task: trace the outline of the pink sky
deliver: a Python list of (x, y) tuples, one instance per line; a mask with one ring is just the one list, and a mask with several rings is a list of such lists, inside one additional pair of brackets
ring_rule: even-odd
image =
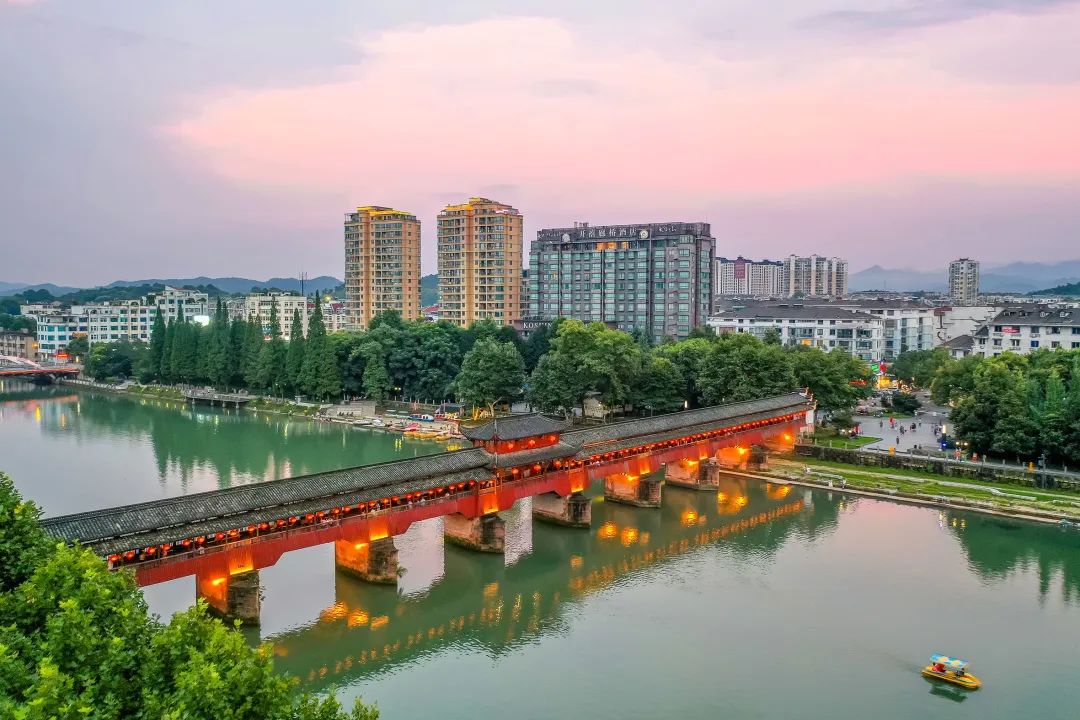
[[(114, 127), (117, 147), (101, 142), (101, 158), (66, 166), (93, 179), (82, 181), (109, 232), (101, 248), (126, 275), (231, 274), (258, 276), (342, 272), (341, 216), (353, 206), (377, 203), (415, 212), (425, 224), (424, 271), (435, 270), (434, 219), (442, 205), (481, 194), (516, 205), (526, 215), (526, 239), (539, 228), (588, 222), (710, 221), (721, 254), (760, 257), (815, 252), (848, 256), (854, 266), (939, 268), (952, 255), (970, 255), (991, 262), (1080, 258), (1080, 4), (1066, 0), (986, 6), (966, 0), (921, 0), (895, 5), (875, 0), (856, 13), (832, 0), (674, 7), (649, 0), (594, 3), (468, 0), (455, 7), (378, 1), (363, 7), (336, 1), (311, 14), (275, 2), (219, 19), (203, 2), (183, 10), (133, 4), (105, 19), (111, 5), (46, 1), (9, 7), (7, 18), (32, 19), (48, 40), (80, 54), (60, 66), (79, 81), (80, 111), (95, 118), (90, 138)], [(27, 153), (24, 173), (41, 179), (18, 184), (9, 209), (17, 228), (54, 237), (65, 230), (43, 210), (64, 196), (52, 163)], [(62, 32), (78, 24), (77, 40), (106, 26), (105, 55), (55, 29), (60, 7), (65, 9)], [(160, 236), (159, 256), (139, 259), (123, 251), (128, 240)], [(111, 172), (122, 172), (130, 203), (110, 209)], [(29, 132), (80, 116), (64, 107), (28, 124)], [(110, 60), (132, 74), (127, 83), (99, 64)], [(223, 254), (219, 269), (204, 267), (206, 253)], [(144, 45), (153, 61), (125, 52)], [(148, 97), (151, 110), (131, 111)], [(35, 70), (23, 62), (20, 79)]]

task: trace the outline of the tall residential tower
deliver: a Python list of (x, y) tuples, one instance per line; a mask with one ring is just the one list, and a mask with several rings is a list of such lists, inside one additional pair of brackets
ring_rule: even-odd
[(344, 226), (345, 252), (345, 279), (347, 326), (351, 329), (366, 329), (373, 316), (386, 310), (398, 310), (404, 320), (420, 319), (420, 222), (410, 213), (379, 206), (364, 206), (346, 214)]
[(949, 273), (949, 296), (954, 303), (960, 305), (973, 305), (977, 304), (979, 289), (979, 279), (980, 273), (978, 261), (964, 258), (950, 262)]
[(479, 320), (490, 319), (499, 324), (509, 324), (519, 318), (521, 296), (523, 221), (521, 213), (513, 207), (485, 198), (473, 197), (464, 203), (447, 206), (438, 216), (438, 254), (439, 318), (465, 327)]

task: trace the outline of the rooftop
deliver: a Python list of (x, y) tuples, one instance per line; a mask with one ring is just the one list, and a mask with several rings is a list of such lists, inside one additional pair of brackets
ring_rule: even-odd
[(563, 419), (551, 417), (538, 413), (514, 416), (494, 420), (475, 427), (462, 427), (461, 431), (469, 440), (491, 440), (495, 438), (502, 440), (513, 440), (544, 435), (550, 433), (560, 433), (572, 424), (568, 421)]
[(877, 320), (877, 316), (840, 307), (825, 305), (808, 305), (800, 303), (776, 304), (739, 306), (715, 312), (711, 318), (730, 319), (754, 319), (769, 320), (776, 319), (841, 320), (862, 321)]

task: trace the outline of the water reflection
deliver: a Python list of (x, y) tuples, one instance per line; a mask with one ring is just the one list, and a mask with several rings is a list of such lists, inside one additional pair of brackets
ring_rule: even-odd
[[(2, 467), (21, 481), (29, 466), (36, 475), (57, 474), (49, 463), (65, 461), (69, 474), (73, 459), (51, 443), (72, 443), (72, 453), (109, 450), (94, 466), (78, 465), (80, 480), (100, 483), (99, 507), (422, 455), (446, 450), (441, 443), (408, 439), (399, 436), (283, 416), (200, 406), (191, 407), (182, 402), (70, 389), (62, 386), (37, 387), (25, 382), (2, 381), (0, 385), (0, 457), (21, 455), (23, 467)], [(39, 483), (31, 494), (51, 514), (90, 509), (66, 506), (61, 481), (51, 495)], [(124, 487), (109, 486), (117, 474), (124, 479)], [(35, 444), (32, 457), (25, 443)]]
[(940, 516), (943, 526), (958, 539), (967, 556), (970, 569), (988, 583), (1001, 582), (1015, 573), (1033, 571), (1037, 576), (1040, 601), (1046, 601), (1054, 584), (1060, 581), (1063, 600), (1070, 605), (1080, 605), (1080, 530), (1015, 521), (1004, 518), (971, 514), (941, 512)]
[[(593, 528), (587, 531), (559, 528), (532, 521), (527, 508), (517, 507), (507, 518), (508, 547), (517, 546), (517, 556), (490, 556), (443, 545), (430, 529), (414, 530), (397, 540), (403, 551), (400, 560), (408, 569), (400, 592), (362, 583), (340, 572), (335, 575), (335, 600), (312, 624), (266, 638), (274, 643), (278, 666), (318, 689), (385, 672), (456, 643), (466, 643), (497, 656), (549, 633), (563, 633), (567, 617), (586, 597), (610, 587), (634, 582), (637, 577), (683, 556), (715, 546), (759, 562), (768, 560), (792, 533), (811, 540), (835, 526), (839, 503), (829, 499), (808, 503), (803, 493), (773, 485), (733, 483), (726, 490), (731, 500), (718, 500), (718, 494), (667, 488), (661, 510), (643, 510), (594, 500)], [(407, 580), (418, 563), (425, 579), (433, 577), (430, 568), (442, 566), (441, 574), (421, 592)]]

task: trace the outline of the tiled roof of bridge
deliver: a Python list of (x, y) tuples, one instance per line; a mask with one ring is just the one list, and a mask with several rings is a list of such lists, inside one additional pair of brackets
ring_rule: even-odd
[(497, 419), (475, 427), (462, 427), (461, 431), (469, 440), (491, 440), (496, 436), (502, 440), (515, 440), (530, 437), (535, 437), (550, 433), (560, 433), (572, 424), (566, 420), (551, 417), (538, 413), (529, 414)]
[(382, 486), (336, 494), (332, 503), (328, 503), (326, 497), (315, 498), (292, 504), (286, 508), (278, 507), (264, 508), (229, 516), (227, 523), (218, 518), (203, 520), (178, 527), (152, 530), (91, 543), (96, 551), (103, 554), (125, 551), (132, 548), (143, 547), (176, 541), (183, 538), (211, 534), (227, 528), (239, 528), (262, 522), (269, 522), (287, 516), (302, 515), (325, 510), (330, 506), (350, 505), (381, 499), (391, 494), (396, 495), (428, 489), (434, 485), (442, 485), (472, 480), (482, 481), (490, 478), (490, 473), (485, 469), (479, 468), (439, 476), (435, 478), (422, 478), (405, 481), (394, 485), (391, 491)]
[(763, 399), (709, 407), (648, 418), (630, 420), (595, 426), (564, 432), (561, 437), (563, 441), (579, 447), (633, 438), (676, 430), (683, 430), (692, 427), (759, 413), (772, 413), (788, 408), (805, 408), (808, 402), (806, 397), (797, 392)]
[(495, 454), (487, 453), (491, 467), (507, 467), (520, 466), (562, 458), (573, 457), (579, 448), (560, 441), (554, 445), (510, 453)]
[[(222, 527), (221, 518), (232, 517), (244, 517), (256, 510), (271, 510), (274, 518), (305, 511), (296, 509), (295, 505), (320, 500), (318, 510), (328, 505), (324, 498), (391, 486), (398, 492), (400, 484), (422, 479), (429, 486), (432, 479), (473, 470), (483, 471), (488, 462), (487, 454), (480, 448), (460, 451), (253, 484), (108, 509), (46, 519), (42, 523), (46, 530), (64, 540), (91, 543), (99, 540), (143, 533), (173, 527), (185, 527), (217, 517), (216, 528)], [(199, 533), (185, 529), (185, 534)], [(337, 501), (328, 504), (347, 504)]]

